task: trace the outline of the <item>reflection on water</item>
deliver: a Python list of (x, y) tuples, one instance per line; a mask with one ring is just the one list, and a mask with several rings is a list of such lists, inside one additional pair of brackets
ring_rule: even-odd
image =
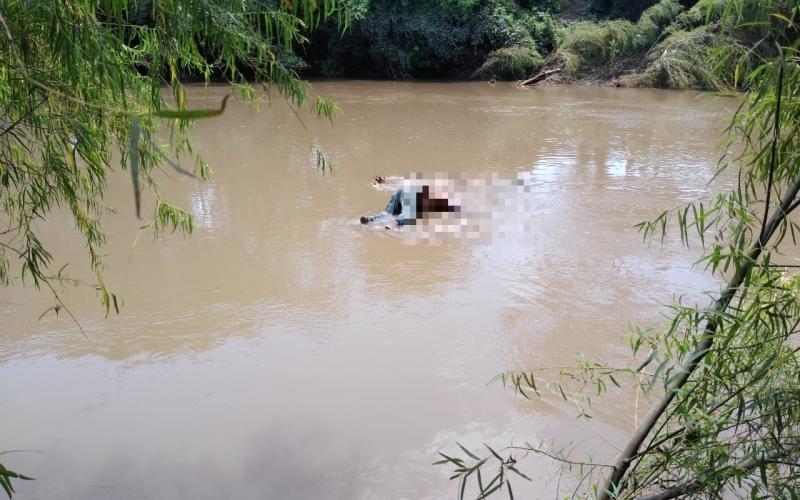
[[(234, 105), (220, 118), (197, 123), (194, 142), (217, 172), (205, 185), (186, 178), (163, 180), (168, 196), (197, 216), (194, 236), (154, 241), (138, 234), (127, 178), (112, 182), (110, 199), (120, 213), (110, 219), (109, 279), (124, 299), (122, 314), (104, 320), (91, 289), (68, 290), (68, 299), (87, 332), (86, 340), (63, 318), (36, 319), (48, 302), (30, 290), (6, 289), (0, 307), (4, 335), (0, 350), (1, 448), (39, 450), (3, 456), (8, 464), (38, 478), (20, 486), (21, 498), (146, 498), (441, 499), (454, 494), (446, 472), (429, 466), (438, 451), (452, 451), (456, 440), (475, 446), (547, 441), (578, 443), (580, 452), (608, 456), (633, 426), (632, 404), (626, 395), (611, 396), (595, 422), (576, 421), (572, 409), (556, 400), (520, 401), (503, 388), (485, 383), (502, 370), (573, 364), (576, 351), (621, 365), (630, 359), (624, 339), (629, 324), (649, 325), (660, 320), (660, 304), (687, 290), (693, 297), (716, 284), (690, 267), (696, 256), (669, 240), (664, 247), (643, 246), (633, 224), (674, 205), (708, 194), (723, 103), (691, 93), (569, 87), (530, 89), (478, 83), (317, 83), (314, 89), (335, 99), (345, 111), (334, 125), (305, 118), (306, 129), (281, 102), (254, 111)], [(439, 173), (454, 179), (526, 179), (520, 200), (526, 208), (525, 232), (479, 240), (453, 238), (438, 244), (407, 244), (388, 232), (370, 231), (351, 221), (384, 208), (389, 193), (370, 186), (375, 175), (402, 176), (410, 172)], [(80, 274), (83, 249), (68, 220), (55, 216), (41, 229), (47, 242)], [(528, 457), (523, 465), (535, 482), (519, 486), (521, 497), (555, 489), (558, 468), (541, 457)], [(196, 105), (218, 102), (225, 88), (193, 89)], [(338, 167), (332, 175), (319, 174), (313, 145)]]

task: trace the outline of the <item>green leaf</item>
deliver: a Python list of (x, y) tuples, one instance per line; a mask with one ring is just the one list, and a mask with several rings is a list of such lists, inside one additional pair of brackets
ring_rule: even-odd
[(219, 109), (194, 109), (172, 110), (162, 110), (154, 111), (150, 113), (153, 116), (161, 118), (166, 118), (186, 120), (191, 120), (215, 117), (221, 115), (225, 110), (228, 98), (231, 96), (226, 94), (223, 99)]
[(463, 461), (457, 458), (451, 457), (441, 452), (438, 454), (445, 458), (444, 459), (435, 463), (434, 465), (436, 465), (444, 463), (451, 463), (462, 468), (464, 464)]
[(504, 460), (501, 456), (485, 443), (484, 442), (484, 446), (490, 451), (492, 455), (502, 463)]
[(635, 371), (637, 372), (641, 372), (641, 370), (645, 368), (655, 357), (656, 355), (656, 351), (652, 351), (648, 357), (646, 358), (644, 362), (637, 367)]
[(472, 453), (466, 448), (459, 443), (456, 443), (467, 455), (475, 460), (480, 460), (480, 458)]
[(783, 15), (779, 13), (771, 13), (770, 15), (787, 23), (790, 27), (794, 27), (794, 24), (790, 19)]
[(10, 482), (7, 478), (6, 476), (0, 474), (0, 485), (5, 491), (8, 497), (11, 498), (13, 494), (14, 491), (12, 486)]
[(529, 481), (532, 481), (532, 479), (520, 471), (514, 466), (512, 465), (508, 465), (507, 468), (521, 477)]
[(151, 140), (149, 142), (151, 146), (168, 165), (176, 171), (181, 174), (192, 178), (199, 181), (201, 179), (197, 177), (194, 173), (187, 170), (182, 167), (177, 163), (172, 160)]
[(489, 497), (493, 493), (502, 487), (504, 483), (501, 478), (502, 478), (501, 473), (498, 473), (487, 486), (485, 490), (482, 490), (476, 500), (483, 500)]
[(130, 142), (128, 155), (129, 165), (134, 193), (136, 217), (141, 219), (141, 193), (139, 177), (139, 147), (141, 130), (139, 120), (136, 118), (131, 119)]
[(10, 499), (15, 491), (10, 478), (14, 478), (24, 480), (33, 480), (33, 478), (23, 475), (7, 469), (0, 463), (0, 484)]

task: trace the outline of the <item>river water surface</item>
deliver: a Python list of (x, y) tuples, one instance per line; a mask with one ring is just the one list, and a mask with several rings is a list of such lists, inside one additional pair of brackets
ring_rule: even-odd
[[(137, 232), (130, 183), (124, 175), (112, 182), (108, 199), (120, 212), (109, 217), (108, 280), (124, 301), (121, 312), (104, 320), (99, 301), (88, 286), (65, 294), (87, 337), (64, 317), (36, 319), (50, 304), (30, 289), (5, 289), (0, 304), (0, 448), (32, 450), (2, 456), (5, 465), (37, 478), (18, 485), (20, 499), (443, 499), (457, 496), (447, 468), (432, 466), (438, 452), (457, 453), (456, 441), (478, 450), (484, 442), (499, 448), (528, 441), (552, 449), (573, 444), (575, 457), (608, 461), (633, 428), (635, 405), (630, 393), (609, 394), (591, 421), (576, 419), (577, 409), (555, 397), (526, 400), (490, 380), (501, 371), (574, 365), (577, 352), (618, 366), (632, 362), (626, 338), (632, 325), (649, 326), (663, 321), (664, 305), (683, 292), (698, 298), (717, 284), (692, 264), (698, 256), (668, 238), (665, 245), (645, 245), (633, 225), (668, 208), (708, 195), (716, 161), (725, 102), (691, 92), (575, 87), (523, 88), (482, 83), (392, 83), (359, 81), (317, 83), (313, 90), (333, 98), (344, 110), (332, 125), (301, 113), (302, 121), (280, 101), (256, 111), (236, 102), (220, 118), (198, 122), (191, 137), (216, 174), (205, 184), (169, 172), (161, 182), (170, 199), (196, 215), (195, 234), (156, 240), (145, 233), (133, 247)], [(526, 211), (525, 231), (504, 234), (490, 228), (483, 238), (409, 239), (407, 234), (363, 227), (353, 221), (385, 206), (389, 193), (370, 186), (373, 175), (406, 176), (413, 173), (458, 179), (524, 179), (525, 188), (512, 191)], [(519, 498), (553, 498), (575, 484), (575, 476), (543, 457), (530, 455), (519, 464), (533, 482), (518, 481)], [(69, 220), (57, 214), (40, 229), (60, 263), (71, 261), (79, 273), (84, 250)], [(189, 89), (196, 106), (217, 106), (226, 89)], [(323, 176), (316, 168), (317, 148), (337, 167)]]

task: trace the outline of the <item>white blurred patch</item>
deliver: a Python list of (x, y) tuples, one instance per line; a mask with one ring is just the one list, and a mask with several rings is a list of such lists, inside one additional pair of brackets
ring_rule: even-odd
[(426, 213), (411, 225), (403, 226), (404, 240), (411, 245), (423, 241), (436, 244), (452, 239), (464, 239), (485, 241), (504, 236), (528, 232), (535, 213), (533, 205), (534, 199), (531, 192), (530, 173), (525, 172), (512, 179), (502, 178), (495, 173), (482, 176), (467, 176), (439, 173), (433, 174), (411, 173), (402, 181), (405, 198), (411, 202), (411, 214), (416, 212), (416, 194), (428, 185), (430, 198), (446, 199), (449, 205), (455, 207), (455, 211)]

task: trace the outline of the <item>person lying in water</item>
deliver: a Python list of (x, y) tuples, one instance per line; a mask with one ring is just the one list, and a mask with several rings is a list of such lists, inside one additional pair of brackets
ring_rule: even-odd
[(395, 191), (389, 201), (384, 212), (371, 217), (363, 216), (359, 219), (362, 225), (372, 222), (387, 220), (387, 227), (415, 224), (417, 220), (427, 218), (428, 214), (435, 213), (460, 212), (460, 207), (456, 205), (450, 205), (446, 193), (431, 193), (429, 186), (423, 185), (420, 190), (412, 194), (402, 188)]
[(384, 211), (373, 216), (361, 216), (360, 220), (361, 224), (367, 224), (373, 222), (379, 222), (384, 220), (388, 222), (396, 221), (391, 217), (398, 217), (402, 212), (402, 204), (403, 190), (398, 188), (392, 195)]

